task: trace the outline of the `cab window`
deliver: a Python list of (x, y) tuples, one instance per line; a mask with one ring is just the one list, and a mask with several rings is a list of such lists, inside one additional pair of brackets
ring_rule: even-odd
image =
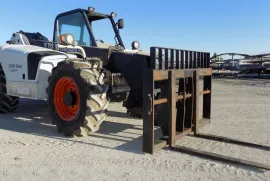
[(85, 22), (83, 16), (83, 14), (79, 12), (76, 13), (67, 15), (58, 18), (56, 23), (55, 40), (56, 42), (60, 43), (60, 35), (63, 34), (69, 33), (73, 35), (76, 42), (77, 40), (78, 44), (78, 45), (85, 46), (91, 46), (92, 44), (90, 36)]

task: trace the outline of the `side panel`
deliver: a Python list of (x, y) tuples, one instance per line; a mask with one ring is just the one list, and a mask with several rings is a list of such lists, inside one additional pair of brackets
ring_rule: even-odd
[(7, 81), (7, 94), (10, 95), (17, 96), (22, 98), (37, 99), (37, 84), (35, 83), (19, 82), (11, 81)]
[(7, 81), (7, 94), (10, 95), (33, 99), (43, 99), (41, 100), (47, 99), (46, 89), (48, 86), (48, 78), (51, 74), (53, 68), (60, 62), (65, 60), (65, 58), (57, 56), (49, 56), (42, 58), (38, 65), (37, 70), (36, 78), (31, 82), (27, 82), (27, 81), (23, 82), (19, 81)]
[(4, 49), (0, 51), (0, 62), (4, 71), (6, 78), (7, 81), (25, 81), (25, 80), (27, 73), (27, 55), (24, 54), (20, 51), (15, 50), (17, 49)]

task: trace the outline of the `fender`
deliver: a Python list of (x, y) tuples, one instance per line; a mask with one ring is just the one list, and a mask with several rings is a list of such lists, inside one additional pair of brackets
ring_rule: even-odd
[[(48, 77), (51, 75), (52, 71), (53, 68), (56, 67), (59, 62), (64, 61), (69, 58), (76, 59), (78, 59), (78, 58), (74, 55), (70, 55), (69, 53), (68, 57), (64, 57), (61, 55), (45, 56), (47, 57), (42, 58), (40, 62), (37, 70), (38, 70), (36, 78), (34, 82), (37, 84), (37, 99), (47, 99), (47, 96), (46, 89), (48, 86)], [(83, 60), (81, 59), (79, 59), (79, 60)]]

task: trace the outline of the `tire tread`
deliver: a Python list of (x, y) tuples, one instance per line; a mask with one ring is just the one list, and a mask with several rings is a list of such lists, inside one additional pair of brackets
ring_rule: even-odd
[[(57, 124), (57, 120), (55, 120), (57, 129), (61, 129), (64, 134), (71, 134), (75, 136), (84, 136), (89, 135), (97, 131), (102, 123), (108, 115), (107, 106), (108, 108), (109, 101), (105, 96), (108, 89), (103, 87), (105, 86), (102, 78), (102, 72), (95, 69), (90, 63), (82, 61), (75, 59), (69, 59), (59, 63), (53, 70), (51, 75), (48, 79), (49, 87), (54, 80), (54, 76), (58, 76), (60, 70), (64, 68), (69, 68), (84, 81), (86, 94), (87, 95), (86, 99), (86, 108), (84, 121), (79, 125), (71, 125), (68, 127), (63, 127), (59, 124)], [(48, 87), (46, 90), (48, 97), (52, 94), (52, 90)]]

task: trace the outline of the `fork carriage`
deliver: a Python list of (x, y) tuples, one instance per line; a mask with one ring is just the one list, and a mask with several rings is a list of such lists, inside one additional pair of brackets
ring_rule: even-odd
[[(200, 134), (199, 129), (205, 125), (210, 123), (211, 115), (212, 74), (212, 70), (210, 67), (210, 53), (185, 50), (172, 49), (157, 47), (151, 47), (151, 61), (150, 59), (151, 68), (144, 71), (143, 76), (144, 77), (143, 84), (143, 152), (153, 154), (156, 148), (168, 147), (173, 150), (221, 161), (255, 167), (265, 169), (270, 169), (270, 166), (258, 163), (231, 157), (221, 155), (180, 146), (176, 146), (176, 141), (191, 133), (196, 137), (224, 142), (263, 149), (270, 150), (270, 147), (228, 138), (205, 134)], [(155, 141), (154, 128), (155, 122), (158, 122), (163, 134), (161, 139)], [(160, 90), (158, 99), (155, 93), (157, 88)], [(200, 96), (203, 96), (202, 108), (200, 106)], [(202, 91), (200, 88), (200, 78), (203, 82), (203, 86)], [(202, 109), (202, 115), (199, 114)], [(162, 88), (158, 86), (163, 85)]]

